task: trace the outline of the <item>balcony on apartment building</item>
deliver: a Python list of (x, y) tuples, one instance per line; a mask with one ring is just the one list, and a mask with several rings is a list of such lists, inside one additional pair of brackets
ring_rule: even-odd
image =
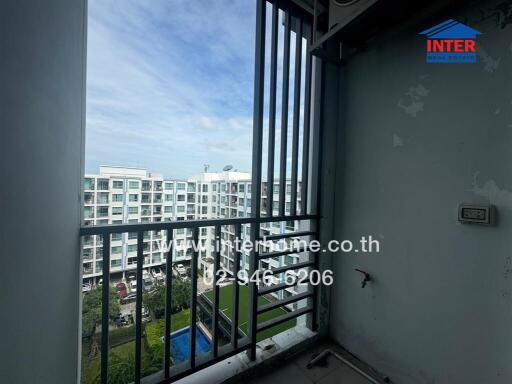
[[(4, 305), (1, 369), (3, 383), (78, 383), (84, 376), (83, 362), (94, 358), (93, 382), (107, 384), (122, 371), (136, 384), (189, 383), (370, 383), (507, 384), (512, 382), (510, 317), (510, 263), (511, 191), (510, 76), (512, 28), (507, 1), (396, 1), (255, 0), (255, 63), (250, 215), (241, 215), (232, 207), (240, 190), (236, 184), (225, 186), (219, 218), (188, 220), (93, 225), (93, 219), (109, 217), (109, 179), (83, 177), (83, 154), (85, 146), (86, 0), (70, 0), (28, 4), (7, 0), (0, 11), (1, 83), (5, 107), (0, 115), (2, 165), (10, 182), (4, 187), (2, 232)], [(212, 288), (204, 291), (198, 282), (204, 272), (199, 250), (189, 247), (175, 254), (189, 269), (189, 307), (176, 309), (172, 304), (173, 284), (180, 284), (168, 250), (158, 248), (182, 234), (192, 241), (208, 231), (219, 237), (226, 226), (232, 234), (223, 238), (232, 242), (242, 239), (284, 241), (282, 248), (255, 247), (245, 254), (230, 248), (211, 252)], [(113, 274), (122, 268), (122, 233), (129, 233), (134, 292), (130, 363), (119, 364), (117, 321), (109, 309), (120, 299), (112, 294)], [(441, 65), (427, 63), (424, 34), (440, 33), (457, 25), (457, 31), (477, 30), (477, 63)], [(144, 265), (155, 261), (165, 270), (165, 305), (155, 334), (146, 312), (143, 290), (147, 274)], [(82, 276), (93, 274), (101, 279), (101, 320), (89, 328), (80, 317)], [(356, 241), (366, 235), (381, 243), (378, 254), (327, 248), (329, 239)], [(476, 217), (459, 218), (458, 207), (464, 201), (479, 213), (498, 212), (494, 225), (465, 225)], [(141, 203), (161, 202), (162, 181), (141, 181)], [(241, 269), (252, 275), (269, 270), (273, 276), (260, 283), (238, 277)], [(196, 183), (176, 184), (195, 204)], [(142, 216), (161, 215), (161, 206), (141, 206)], [(218, 285), (221, 264), (227, 268), (228, 284)], [(174, 337), (182, 336), (183, 354), (177, 358)], [(30, 232), (30, 250), (19, 245)], [(56, 202), (49, 217), (47, 196)], [(301, 239), (306, 244), (296, 248), (290, 240)], [(311, 245), (315, 239), (323, 245), (315, 252)], [(331, 275), (330, 283), (319, 279)]]

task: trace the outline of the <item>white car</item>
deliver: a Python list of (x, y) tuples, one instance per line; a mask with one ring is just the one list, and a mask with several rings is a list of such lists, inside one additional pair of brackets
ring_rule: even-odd
[(92, 287), (93, 286), (89, 283), (85, 283), (87, 284), (82, 284), (82, 291), (83, 293), (91, 291)]
[(135, 280), (130, 280), (128, 284), (130, 289), (130, 293), (131, 291), (132, 293), (137, 291), (137, 281)]

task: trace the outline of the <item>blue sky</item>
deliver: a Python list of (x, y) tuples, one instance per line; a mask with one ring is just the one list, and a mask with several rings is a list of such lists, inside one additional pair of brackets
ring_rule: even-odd
[(169, 177), (185, 178), (201, 171), (205, 163), (211, 164), (210, 171), (221, 170), (225, 164), (232, 164), (239, 170), (250, 171), (251, 159), (254, 59), (255, 4), (253, 0), (217, 0), (213, 1), (167, 0), (135, 1), (131, 0), (89, 0), (87, 80), (86, 172), (97, 173), (99, 164), (141, 166)]
[[(204, 164), (210, 164), (210, 171), (219, 171), (228, 164), (241, 171), (251, 172), (253, 99), (255, 15), (255, 0), (90, 0), (88, 26), (86, 160), (86, 173), (97, 173), (99, 165), (139, 166), (171, 178), (187, 178), (202, 171)], [(263, 148), (262, 168), (266, 169), (267, 158), (271, 12), (271, 6), (267, 6), (267, 20)], [(279, 27), (278, 54), (275, 158), (279, 160), (284, 28), (280, 17)], [(287, 171), (290, 176), (294, 80), (295, 35), (292, 31), (291, 38)], [(302, 65), (300, 117), (303, 121), (304, 67)], [(302, 41), (302, 64), (305, 59), (306, 43)], [(280, 164), (276, 160), (276, 178)], [(302, 129), (298, 141), (302, 143)]]

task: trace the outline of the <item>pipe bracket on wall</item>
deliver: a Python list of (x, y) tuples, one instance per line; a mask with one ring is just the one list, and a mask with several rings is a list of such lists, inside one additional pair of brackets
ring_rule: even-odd
[(372, 281), (371, 277), (369, 273), (360, 269), (355, 268), (357, 269), (354, 270), (364, 275), (364, 277), (361, 283), (361, 288), (365, 288), (368, 282)]

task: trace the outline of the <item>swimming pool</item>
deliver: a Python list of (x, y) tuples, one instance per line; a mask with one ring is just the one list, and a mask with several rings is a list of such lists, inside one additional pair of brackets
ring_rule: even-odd
[[(171, 355), (174, 361), (174, 364), (178, 364), (185, 361), (189, 359), (189, 343), (190, 327), (186, 327), (171, 334)], [(211, 350), (211, 344), (208, 338), (205, 334), (200, 327), (197, 327), (196, 336), (196, 356), (203, 355), (207, 353)]]

